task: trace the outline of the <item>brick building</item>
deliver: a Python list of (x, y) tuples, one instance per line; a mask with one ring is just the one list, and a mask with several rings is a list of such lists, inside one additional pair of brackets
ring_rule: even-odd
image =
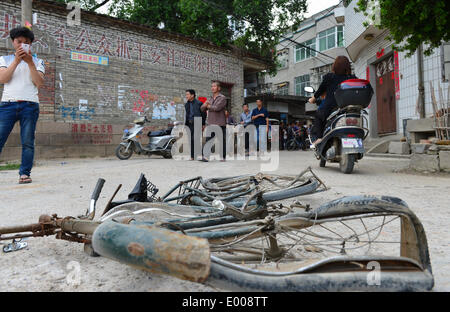
[[(228, 109), (236, 118), (240, 112), (244, 94), (243, 80), (244, 74), (261, 71), (267, 67), (267, 62), (233, 47), (219, 47), (207, 42), (94, 13), (81, 11), (81, 26), (69, 26), (67, 22), (68, 11), (65, 6), (49, 1), (35, 1), (33, 3), (33, 30), (37, 36), (31, 50), (46, 62), (45, 86), (39, 90), (40, 104), (40, 115), (36, 132), (36, 157), (98, 156), (113, 155), (113, 150), (120, 140), (123, 130), (137, 115), (146, 112), (151, 122), (147, 130), (159, 129), (174, 121), (184, 121), (184, 90), (193, 88), (199, 97), (211, 97), (210, 87), (212, 79), (223, 83), (222, 91), (228, 97)], [(21, 0), (3, 0), (0, 4), (0, 56), (13, 53), (8, 31), (21, 25)], [(0, 160), (19, 159), (21, 149), (19, 132), (17, 124), (3, 150)]]

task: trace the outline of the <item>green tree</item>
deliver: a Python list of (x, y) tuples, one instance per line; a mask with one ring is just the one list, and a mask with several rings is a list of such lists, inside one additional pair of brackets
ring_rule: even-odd
[[(428, 45), (424, 52), (425, 55), (430, 55), (435, 47), (439, 47), (443, 41), (450, 41), (450, 1), (446, 0), (379, 0), (377, 5), (373, 0), (358, 0), (356, 11), (361, 11), (374, 20), (380, 17), (380, 23), (378, 27), (389, 30), (390, 34), (389, 38), (393, 40), (398, 50), (407, 52), (407, 56), (411, 56), (421, 44)], [(373, 14), (373, 7), (374, 3), (378, 6)]]

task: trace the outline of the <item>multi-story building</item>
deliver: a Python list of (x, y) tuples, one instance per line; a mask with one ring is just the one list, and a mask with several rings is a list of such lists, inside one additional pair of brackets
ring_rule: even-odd
[[(276, 76), (265, 75), (265, 82), (266, 89), (277, 95), (296, 97), (297, 103), (284, 108), (286, 112), (285, 116), (297, 119), (304, 117), (294, 113), (294, 107), (299, 106), (303, 108), (305, 115), (311, 116), (316, 109), (316, 105), (309, 104), (306, 100), (310, 95), (304, 91), (304, 86), (313, 86), (316, 90), (322, 80), (323, 75), (331, 71), (331, 66), (337, 56), (342, 55), (348, 56), (345, 48), (344, 7), (341, 5), (336, 5), (328, 8), (310, 17), (302, 22), (297, 30), (285, 35), (277, 47), (279, 66)], [(268, 106), (269, 112), (275, 108), (282, 108), (281, 103), (274, 103)]]
[[(432, 101), (431, 84), (434, 90), (434, 94), (438, 99), (439, 89), (446, 95), (449, 87), (450, 67), (450, 45), (443, 43), (442, 47), (435, 49), (430, 56), (426, 56), (421, 52), (417, 52), (410, 58), (406, 58), (406, 52), (398, 52), (393, 49), (393, 42), (387, 40), (388, 30), (378, 28), (379, 18), (371, 19), (374, 12), (367, 17), (360, 13), (355, 13), (355, 8), (357, 1), (344, 1), (345, 7), (345, 46), (353, 64), (355, 73), (358, 77), (370, 80), (371, 84), (375, 91), (369, 111), (369, 127), (372, 138), (390, 134), (407, 135), (405, 130), (407, 121), (413, 119), (408, 124), (414, 124), (420, 118), (420, 129), (423, 133), (423, 139), (433, 134), (433, 119), (424, 117), (433, 116), (434, 112)], [(416, 135), (416, 139), (421, 137)]]

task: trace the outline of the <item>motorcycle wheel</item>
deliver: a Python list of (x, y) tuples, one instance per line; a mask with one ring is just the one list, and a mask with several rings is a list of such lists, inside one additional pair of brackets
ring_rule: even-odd
[(166, 152), (162, 152), (162, 156), (166, 159), (171, 159), (172, 157), (172, 155), (170, 151)]
[(352, 173), (354, 167), (355, 159), (355, 155), (353, 154), (345, 154), (341, 156), (340, 165), (340, 169), (342, 173), (348, 174)]
[(116, 148), (115, 152), (116, 156), (121, 160), (126, 160), (130, 158), (132, 156), (133, 152), (132, 148), (130, 147), (126, 153), (126, 146), (122, 145), (120, 145)]

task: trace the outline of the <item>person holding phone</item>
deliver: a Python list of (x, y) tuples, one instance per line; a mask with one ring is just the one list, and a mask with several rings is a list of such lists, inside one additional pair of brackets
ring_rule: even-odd
[(0, 83), (4, 84), (4, 88), (2, 98), (0, 104), (0, 154), (16, 122), (19, 121), (20, 125), (20, 132), (22, 147), (22, 152), (21, 165), (19, 171), (19, 184), (32, 182), (30, 175), (34, 158), (34, 146), (36, 125), (39, 115), (39, 105), (38, 90), (44, 83), (45, 66), (44, 61), (31, 55), (31, 45), (34, 40), (34, 34), (28, 27), (19, 27), (11, 30), (10, 35), (15, 52), (14, 54), (0, 57)]

